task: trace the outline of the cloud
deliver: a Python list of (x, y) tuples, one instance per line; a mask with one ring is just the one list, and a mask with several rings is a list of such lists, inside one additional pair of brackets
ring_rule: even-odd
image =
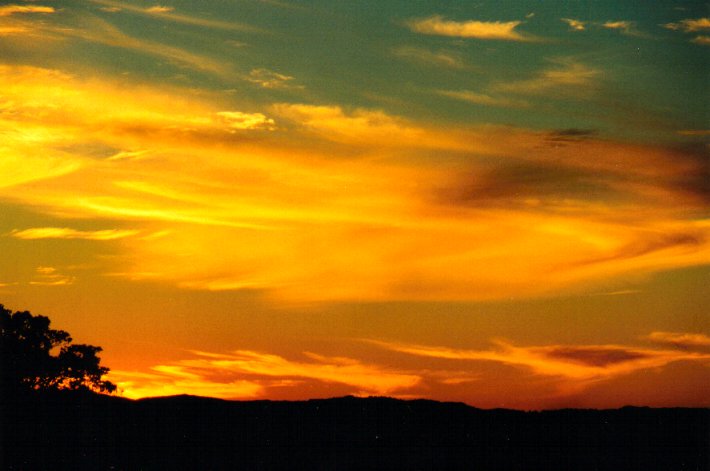
[(685, 350), (706, 350), (710, 349), (710, 338), (708, 335), (697, 333), (679, 333), (673, 332), (655, 331), (648, 335), (648, 339), (653, 342), (661, 345), (668, 346)]
[(246, 80), (259, 85), (264, 88), (271, 89), (303, 88), (303, 86), (293, 84), (294, 77), (261, 68), (251, 70)]
[(462, 101), (479, 105), (504, 107), (511, 108), (522, 108), (530, 106), (527, 102), (520, 100), (498, 97), (494, 97), (487, 94), (479, 93), (468, 90), (461, 90), (457, 91), (449, 90), (437, 90), (437, 94)]
[(642, 33), (638, 32), (635, 27), (635, 23), (630, 21), (608, 21), (601, 24), (603, 28), (622, 31), (621, 32), (626, 35), (639, 36), (643, 36)]
[(541, 71), (533, 78), (519, 81), (507, 82), (496, 84), (492, 87), (495, 91), (528, 94), (539, 94), (554, 91), (567, 90), (588, 91), (594, 88), (597, 84), (597, 80), (601, 75), (601, 71), (567, 58), (555, 60), (556, 67)]
[(583, 31), (586, 29), (585, 26), (585, 22), (574, 19), (566, 18), (561, 18), (561, 21), (567, 23), (572, 31)]
[(704, 36), (700, 35), (691, 40), (692, 44), (693, 43), (705, 46), (710, 46), (710, 36)]
[(227, 354), (193, 351), (194, 357), (165, 365), (159, 365), (152, 368), (155, 373), (111, 372), (110, 378), (116, 381), (126, 397), (134, 398), (164, 394), (189, 393), (194, 394), (209, 391), (211, 397), (228, 398), (255, 397), (269, 388), (303, 386), (308, 387), (308, 383), (334, 383), (347, 386), (356, 394), (390, 395), (416, 386), (421, 378), (417, 375), (395, 371), (376, 365), (366, 364), (354, 359), (339, 357), (328, 357), (308, 352), (304, 354), (308, 361), (290, 360), (278, 355), (253, 351), (239, 350)]
[(0, 6), (0, 17), (9, 16), (16, 14), (35, 13), (55, 13), (55, 8), (47, 6), (31, 5), (7, 5), (5, 6)]
[(31, 32), (30, 29), (24, 26), (0, 26), (0, 36), (4, 36), (21, 35), (26, 34)]
[(30, 285), (41, 286), (64, 286), (73, 284), (75, 280), (74, 277), (61, 274), (55, 267), (41, 266), (36, 268), (36, 274), (33, 280), (29, 282)]
[(676, 361), (692, 361), (709, 362), (710, 354), (636, 348), (617, 345), (592, 345), (588, 346), (566, 345), (557, 345), (520, 347), (501, 341), (496, 342), (497, 349), (485, 350), (463, 350), (444, 347), (403, 344), (368, 340), (367, 342), (392, 351), (418, 356), (461, 361), (488, 361), (527, 368), (537, 375), (563, 378), (583, 385), (590, 381), (604, 380), (642, 370), (662, 367)]
[(258, 290), (281, 301), (378, 300), (475, 300), (548, 295), (575, 290), (601, 291), (594, 283), (632, 273), (644, 273), (710, 263), (710, 224), (697, 216), (708, 204), (704, 177), (708, 164), (702, 151), (614, 141), (587, 129), (536, 130), (499, 126), (456, 127), (411, 120), (373, 109), (282, 103), (263, 111), (241, 112), (237, 103), (227, 108), (220, 94), (198, 96), (180, 88), (72, 76), (43, 68), (0, 66), (3, 95), (0, 114), (2, 185), (0, 198), (49, 216), (95, 221), (89, 228), (112, 222), (147, 234), (164, 233), (163, 238), (125, 237), (115, 247), (119, 254), (104, 271), (133, 280), (149, 279), (192, 290)]
[(247, 113), (236, 111), (222, 111), (216, 113), (219, 117), (223, 119), (231, 129), (240, 130), (247, 130), (258, 129), (275, 130), (275, 123), (273, 119), (267, 118), (263, 113)]
[(174, 11), (173, 7), (166, 6), (156, 5), (145, 9), (146, 13), (165, 13)]
[(114, 240), (129, 237), (136, 235), (140, 231), (130, 230), (119, 230), (115, 229), (92, 231), (83, 231), (67, 228), (43, 227), (41, 228), (34, 228), (22, 230), (15, 230), (10, 233), (11, 236), (20, 239), (29, 240), (55, 238), (64, 239), (77, 239), (102, 241), (109, 240)]
[(685, 19), (675, 23), (668, 23), (663, 25), (665, 28), (673, 30), (679, 30), (687, 33), (690, 32), (695, 32), (702, 31), (710, 29), (710, 18), (703, 17), (705, 18), (691, 19)]
[(392, 53), (397, 57), (424, 64), (436, 66), (441, 66), (454, 69), (462, 69), (467, 67), (465, 63), (458, 57), (448, 52), (442, 51), (431, 51), (427, 49), (414, 47), (399, 47), (392, 50)]
[[(212, 28), (235, 31), (240, 31), (256, 33), (262, 32), (260, 29), (246, 24), (209, 19), (175, 13), (172, 7), (162, 6), (158, 5), (150, 7), (141, 7), (113, 0), (89, 0), (93, 3), (112, 9), (111, 11), (125, 11), (142, 15), (146, 15), (163, 20), (172, 21), (178, 23), (208, 28)], [(112, 10), (115, 8), (119, 10)]]
[(531, 41), (535, 38), (531, 36), (521, 34), (514, 29), (523, 22), (519, 21), (499, 22), (501, 21), (489, 22), (472, 20), (459, 22), (455, 21), (445, 20), (442, 16), (436, 15), (425, 19), (411, 20), (408, 23), (409, 28), (415, 32), (424, 34), (466, 38), (471, 38), (492, 40)]

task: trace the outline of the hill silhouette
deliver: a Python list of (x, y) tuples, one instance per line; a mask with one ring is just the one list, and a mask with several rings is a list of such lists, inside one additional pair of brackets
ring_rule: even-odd
[(220, 470), (285, 469), (336, 470), (382, 469), (430, 470), (708, 470), (710, 435), (710, 409), (675, 408), (661, 409), (628, 407), (614, 410), (565, 410), (530, 412), (500, 409), (482, 410), (459, 403), (446, 403), (427, 400), (400, 400), (380, 397), (366, 398), (346, 397), (295, 402), (279, 401), (232, 401), (190, 396), (130, 400), (87, 391), (57, 391), (33, 392), (2, 402), (3, 469), (104, 469), (127, 470), (178, 469)]

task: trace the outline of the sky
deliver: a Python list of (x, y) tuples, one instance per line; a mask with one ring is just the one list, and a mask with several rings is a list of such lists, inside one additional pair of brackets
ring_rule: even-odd
[(710, 406), (710, 76), (710, 7), (702, 2), (531, 1), (371, 1), (211, 0), (207, 1), (18, 0), (0, 5), (0, 304), (47, 316), (77, 342), (103, 346), (102, 359), (124, 398), (192, 394), (232, 399), (296, 400), (349, 395), (460, 401), (483, 408), (549, 409), (567, 407)]

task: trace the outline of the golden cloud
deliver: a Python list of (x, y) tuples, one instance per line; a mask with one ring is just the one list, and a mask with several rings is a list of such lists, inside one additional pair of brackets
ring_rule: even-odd
[(40, 228), (34, 228), (22, 230), (13, 230), (10, 235), (15, 238), (29, 240), (53, 238), (68, 239), (77, 239), (102, 241), (119, 239), (136, 235), (140, 231), (130, 230), (119, 230), (115, 229), (92, 231), (83, 231), (67, 228), (44, 227)]
[(47, 6), (31, 5), (6, 5), (4, 6), (0, 6), (0, 17), (6, 16), (10, 16), (15, 14), (34, 13), (55, 13), (55, 8)]
[(501, 21), (489, 22), (472, 20), (459, 22), (455, 21), (445, 20), (442, 16), (436, 15), (428, 18), (409, 21), (408, 25), (412, 31), (422, 34), (493, 40), (529, 41), (533, 39), (532, 37), (523, 35), (514, 29), (523, 22), (519, 21), (499, 22)]
[(498, 97), (494, 97), (487, 94), (475, 92), (468, 90), (460, 90), (456, 91), (452, 90), (440, 90), (436, 92), (440, 95), (466, 102), (480, 105), (505, 107), (512, 108), (522, 108), (530, 106), (527, 102), (520, 100)]
[(62, 274), (54, 267), (41, 266), (36, 268), (36, 273), (34, 279), (29, 282), (30, 285), (41, 286), (64, 286), (73, 284), (76, 278)]
[[(146, 234), (161, 233), (162, 237), (121, 237), (120, 255), (106, 271), (135, 280), (151, 278), (189, 289), (218, 290), (257, 289), (291, 300), (495, 299), (507, 296), (538, 296), (578, 287), (628, 273), (646, 273), (710, 262), (710, 223), (698, 216), (707, 203), (702, 184), (704, 159), (689, 151), (604, 140), (585, 130), (534, 131), (508, 127), (445, 128), (426, 123), (417, 123), (377, 110), (294, 104), (276, 104), (269, 113), (226, 110), (219, 97), (197, 99), (181, 90), (73, 77), (54, 70), (2, 65), (0, 79), (4, 91), (0, 127), (5, 139), (0, 166), (9, 177), (0, 192), (3, 198), (61, 218), (113, 219)], [(49, 227), (54, 235), (89, 239), (96, 235)], [(38, 231), (20, 234), (33, 237), (52, 233)]]
[(277, 355), (259, 352), (241, 350), (225, 354), (194, 351), (195, 358), (182, 360), (172, 364), (154, 366), (151, 373), (112, 371), (109, 378), (116, 381), (126, 397), (134, 398), (159, 395), (186, 393), (233, 399), (256, 396), (268, 388), (299, 385), (304, 382), (336, 383), (352, 387), (357, 394), (388, 395), (414, 387), (419, 383), (420, 377), (413, 374), (400, 372), (348, 358), (322, 356), (312, 353), (304, 353), (310, 361), (294, 361)]
[(584, 64), (567, 59), (561, 59), (554, 61), (557, 63), (557, 67), (541, 71), (533, 78), (524, 80), (494, 84), (493, 89), (497, 91), (530, 94), (535, 94), (552, 91), (576, 90), (581, 91), (592, 89), (596, 84), (596, 79), (602, 74), (599, 70), (591, 68)]
[(685, 19), (680, 21), (676, 23), (668, 23), (662, 26), (668, 29), (675, 30), (680, 30), (684, 32), (693, 32), (702, 31), (710, 29), (710, 18), (704, 17), (703, 18), (693, 19)]
[(586, 29), (585, 26), (585, 22), (574, 19), (566, 18), (561, 18), (561, 21), (567, 23), (572, 31), (583, 31)]

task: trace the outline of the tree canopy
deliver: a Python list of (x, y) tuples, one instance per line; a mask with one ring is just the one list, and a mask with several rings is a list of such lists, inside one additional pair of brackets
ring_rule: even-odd
[(55, 390), (59, 389), (80, 390), (88, 390), (96, 392), (113, 392), (117, 389), (116, 385), (101, 378), (109, 372), (109, 368), (100, 365), (100, 358), (96, 355), (102, 351), (101, 347), (83, 344), (72, 344), (73, 339), (67, 331), (51, 329), (49, 317), (34, 315), (27, 311), (12, 312), (0, 304), (0, 352), (2, 388), (5, 393), (19, 392), (23, 390)]

